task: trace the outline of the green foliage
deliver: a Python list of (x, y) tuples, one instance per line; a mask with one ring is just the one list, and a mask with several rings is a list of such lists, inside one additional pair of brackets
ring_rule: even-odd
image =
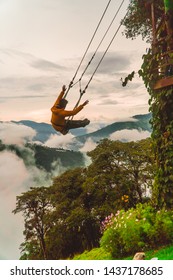
[(158, 90), (154, 90), (153, 87), (157, 80), (163, 78), (162, 76), (158, 76), (158, 74), (151, 69), (155, 68), (158, 63), (158, 54), (153, 54), (150, 48), (148, 53), (143, 56), (144, 61), (141, 69), (139, 73), (142, 77), (144, 81), (146, 87), (150, 95), (149, 106), (150, 104), (150, 110), (152, 113), (152, 118), (151, 122), (153, 130), (152, 134), (153, 142), (153, 148), (155, 153), (157, 165), (157, 170), (154, 184), (153, 199), (153, 203), (158, 207), (163, 207), (171, 208), (173, 204), (173, 191), (172, 186), (173, 180), (172, 176), (173, 168), (173, 118), (173, 91), (171, 86)]
[(74, 168), (80, 166), (84, 166), (85, 164), (83, 154), (80, 152), (68, 150), (51, 148), (43, 146), (37, 145), (29, 145), (32, 150), (34, 151), (35, 155), (36, 165), (39, 167), (43, 168), (47, 171), (50, 172), (52, 169), (52, 163), (58, 160), (60, 161), (61, 165), (67, 168)]
[(111, 217), (111, 221), (109, 223), (105, 222), (103, 225), (104, 229), (104, 233), (101, 239), (101, 247), (111, 254), (112, 258), (122, 258), (128, 255), (134, 254), (138, 251), (144, 251), (153, 248), (157, 248), (159, 243), (159, 246), (170, 244), (173, 242), (173, 211), (168, 211), (164, 209), (157, 211), (149, 205), (143, 205), (139, 204), (135, 209), (131, 209), (125, 212), (124, 210), (119, 211)]
[(40, 245), (38, 240), (36, 239), (32, 239), (32, 243), (31, 240), (28, 242), (27, 241), (22, 243), (20, 246), (21, 254), (20, 260), (39, 260), (44, 258), (43, 255), (43, 253), (39, 245)]
[(135, 72), (133, 71), (132, 73), (127, 76), (124, 80), (124, 82), (121, 77), (122, 85), (124, 87), (127, 85), (128, 81), (132, 81), (132, 80), (134, 77)]
[[(77, 260), (112, 260), (114, 259), (109, 252), (107, 252), (102, 248), (104, 247), (98, 247), (100, 248), (95, 248), (90, 251), (86, 251), (83, 253), (79, 255), (77, 255), (72, 259)], [(158, 260), (173, 260), (173, 246), (167, 245), (169, 246), (159, 247), (157, 249), (146, 251), (145, 252), (146, 257), (145, 258), (146, 260), (150, 260), (153, 258), (158, 258)], [(128, 260), (132, 260), (134, 255), (130, 255), (130, 256), (123, 258), (123, 257), (120, 259)]]
[(169, 246), (165, 247), (160, 249), (161, 250), (156, 250), (153, 252), (151, 252), (151, 256), (154, 257), (158, 257), (159, 260), (173, 260), (173, 246)]
[(0, 152), (4, 150), (5, 150), (5, 146), (0, 139)]
[(54, 148), (50, 148), (48, 147), (35, 144), (32, 144), (28, 143), (24, 146), (16, 145), (15, 144), (7, 145), (3, 144), (1, 140), (0, 141), (0, 151), (1, 151), (5, 150), (14, 152), (18, 157), (23, 159), (25, 165), (27, 166), (31, 166), (35, 165), (36, 166), (40, 169), (44, 170), (48, 172), (51, 172), (53, 168), (53, 165), (59, 162), (59, 166), (63, 167), (64, 169), (75, 168), (79, 166), (85, 166), (85, 160), (82, 153), (80, 152), (68, 150)]
[[(78, 168), (73, 170), (69, 170), (60, 176), (54, 179), (53, 185), (50, 187), (52, 204), (53, 204), (55, 208), (55, 212), (53, 214), (54, 227), (51, 230), (49, 234), (50, 235), (49, 240), (50, 240), (49, 249), (50, 252), (54, 251), (52, 258), (66, 258), (76, 253), (80, 253), (86, 249), (90, 249), (98, 245), (98, 241), (100, 237), (100, 233), (99, 228), (100, 225), (98, 217), (95, 214), (92, 208), (87, 207), (83, 198), (83, 188), (82, 186), (86, 178), (86, 169)], [(53, 235), (55, 242), (51, 242)]]
[[(126, 16), (123, 22), (125, 29), (124, 33), (127, 38), (135, 39), (138, 36), (142, 36), (142, 39), (146, 39), (148, 43), (149, 42), (151, 41), (152, 33), (151, 11), (150, 5), (148, 5), (149, 0), (130, 0), (130, 3), (128, 7), (128, 11)], [(155, 11), (155, 15), (158, 20), (162, 17), (164, 5), (163, 0), (156, 0), (155, 2), (154, 0)]]
[(69, 170), (57, 177), (53, 179), (53, 184), (48, 188), (33, 188), (27, 192), (17, 197), (17, 204), (14, 213), (22, 212), (24, 216), (25, 226), (25, 241), (22, 246), (22, 259), (64, 259), (99, 246), (99, 241), (101, 237), (100, 224), (111, 212), (115, 212), (119, 209), (128, 209), (137, 203), (146, 201), (146, 191), (151, 190), (154, 167), (153, 157), (151, 151), (151, 143), (149, 138), (138, 142), (123, 143), (109, 140), (104, 140), (92, 151), (88, 153), (92, 161), (91, 165), (86, 168), (78, 168)]
[[(157, 81), (165, 77), (168, 73), (166, 66), (169, 62), (171, 66), (173, 62), (172, 53), (168, 53), (167, 56), (163, 56), (163, 52), (170, 49), (170, 44), (169, 39), (167, 36), (167, 41), (163, 40), (156, 44), (151, 46), (147, 53), (143, 57), (143, 63), (138, 73), (142, 77), (147, 90), (148, 90), (150, 97), (149, 102), (150, 110), (152, 114), (152, 118), (151, 123), (153, 131), (152, 135), (153, 141), (153, 147), (155, 154), (157, 165), (157, 170), (154, 183), (153, 194), (153, 204), (159, 208), (162, 207), (172, 208), (173, 202), (173, 179), (172, 175), (173, 171), (173, 88), (170, 86), (156, 90), (154, 88)], [(141, 34), (143, 39), (150, 41), (152, 36), (151, 11), (150, 1), (146, 0), (131, 0), (129, 6), (128, 12), (124, 22), (123, 22), (126, 28), (125, 33), (126, 37), (134, 39)], [(154, 5), (155, 22), (157, 28), (165, 12), (163, 0), (159, 0), (157, 1), (152, 1)], [(163, 30), (163, 25), (157, 30), (159, 35)], [(158, 34), (158, 39), (160, 39)]]
[[(92, 151), (87, 154), (91, 157), (93, 163), (89, 166), (88, 171), (88, 176), (91, 177), (92, 182), (91, 186), (95, 186), (94, 191), (97, 185), (102, 185), (104, 190), (104, 194), (102, 191), (102, 199), (106, 198), (109, 203), (114, 201), (114, 211), (124, 207), (126, 209), (135, 206), (139, 202), (144, 202), (144, 195), (151, 187), (155, 169), (154, 164), (154, 159), (152, 155), (150, 138), (148, 139), (137, 142), (124, 143), (116, 141), (112, 141), (105, 139)], [(128, 202), (126, 202), (121, 198), (125, 195), (129, 196)], [(90, 204), (92, 201), (92, 193), (90, 189)], [(97, 195), (100, 189), (97, 186)], [(109, 209), (109, 213), (112, 213), (111, 209)]]
[(74, 256), (73, 260), (111, 260), (112, 258), (111, 254), (107, 252), (102, 248), (95, 248), (90, 251), (86, 251), (79, 255)]
[(168, 211), (164, 209), (160, 210), (159, 210), (156, 212), (155, 219), (152, 231), (150, 232), (149, 237), (152, 243), (158, 242), (158, 244), (163, 245), (169, 244), (173, 242), (173, 211), (171, 210)]
[(24, 252), (24, 257), (29, 259), (35, 255), (34, 252), (37, 252), (36, 255), (43, 259), (47, 259), (48, 254), (47, 256), (46, 242), (45, 240), (47, 232), (49, 231), (52, 225), (50, 218), (50, 213), (53, 208), (50, 202), (49, 193), (49, 189), (42, 187), (37, 188), (31, 188), (28, 192), (24, 193), (17, 197), (16, 209), (12, 212), (15, 214), (21, 212), (22, 212), (24, 217), (25, 228), (24, 233), (26, 242), (23, 243), (21, 247)]

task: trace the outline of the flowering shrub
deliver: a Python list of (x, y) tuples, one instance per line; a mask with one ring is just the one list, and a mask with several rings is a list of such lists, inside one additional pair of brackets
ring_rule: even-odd
[(135, 209), (131, 209), (127, 211), (122, 210), (117, 212), (116, 214), (112, 214), (106, 218), (101, 227), (102, 229), (103, 235), (100, 242), (101, 246), (106, 250), (111, 253), (112, 257), (117, 258), (136, 253), (138, 251), (154, 248), (158, 246), (168, 244), (173, 242), (173, 211), (167, 211), (165, 210), (157, 211), (149, 205), (145, 205), (139, 204)]

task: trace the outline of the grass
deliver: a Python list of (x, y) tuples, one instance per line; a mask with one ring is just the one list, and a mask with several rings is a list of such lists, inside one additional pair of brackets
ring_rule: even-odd
[[(75, 256), (74, 259), (75, 260), (113, 260), (113, 257), (112, 259), (111, 254), (104, 251), (103, 248), (95, 248), (90, 251), (86, 251), (80, 255)], [(146, 260), (150, 260), (152, 258), (156, 257), (160, 260), (173, 260), (173, 245), (169, 245), (171, 246), (163, 247), (158, 249), (145, 252), (146, 256)], [(125, 260), (132, 260), (133, 258), (133, 256), (129, 256), (128, 258), (125, 258)]]
[(146, 253), (147, 259), (152, 259), (150, 258), (156, 257), (160, 260), (173, 260), (173, 246), (169, 246), (167, 247), (161, 248), (157, 250), (151, 251), (150, 251)]
[(110, 260), (112, 259), (110, 253), (105, 252), (103, 248), (95, 248), (90, 251), (86, 251), (83, 253), (79, 255), (76, 255), (74, 258), (74, 260)]

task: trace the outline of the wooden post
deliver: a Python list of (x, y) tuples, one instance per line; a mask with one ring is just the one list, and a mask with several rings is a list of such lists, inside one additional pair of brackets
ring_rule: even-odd
[(153, 39), (153, 44), (155, 47), (156, 41), (156, 28), (155, 17), (154, 4), (152, 1), (151, 6), (151, 13), (152, 25)]

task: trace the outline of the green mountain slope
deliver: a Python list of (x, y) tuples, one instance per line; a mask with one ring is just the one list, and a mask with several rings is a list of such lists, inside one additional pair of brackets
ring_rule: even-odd
[(132, 118), (135, 120), (130, 121), (120, 122), (116, 122), (101, 129), (97, 131), (80, 136), (76, 137), (77, 140), (83, 143), (89, 138), (90, 138), (94, 141), (99, 141), (100, 139), (107, 138), (113, 133), (117, 131), (120, 131), (125, 129), (129, 130), (136, 129), (140, 131), (147, 131), (151, 132), (151, 126), (149, 122), (151, 117), (150, 113), (145, 115), (137, 115)]
[[(87, 133), (87, 127), (85, 128), (74, 129), (70, 131), (74, 136), (73, 140), (77, 140), (77, 142), (85, 143), (85, 141), (89, 138), (96, 142), (97, 141), (104, 138), (109, 138), (110, 135), (118, 131), (125, 130), (130, 130), (135, 129), (139, 131), (147, 131), (151, 132), (151, 126), (149, 122), (151, 118), (151, 114), (146, 114), (142, 115), (137, 115), (132, 117), (131, 120), (127, 121), (115, 122), (109, 125), (105, 126), (102, 123), (101, 126), (102, 128), (91, 133)], [(44, 123), (39, 123), (32, 121), (26, 120), (22, 120), (17, 122), (13, 120), (13, 123), (18, 124), (22, 124), (29, 127), (34, 129), (36, 131), (36, 135), (33, 139), (33, 141), (38, 141), (42, 143), (44, 143), (49, 139), (52, 134), (55, 135), (60, 136), (60, 134), (54, 130), (50, 124)]]

